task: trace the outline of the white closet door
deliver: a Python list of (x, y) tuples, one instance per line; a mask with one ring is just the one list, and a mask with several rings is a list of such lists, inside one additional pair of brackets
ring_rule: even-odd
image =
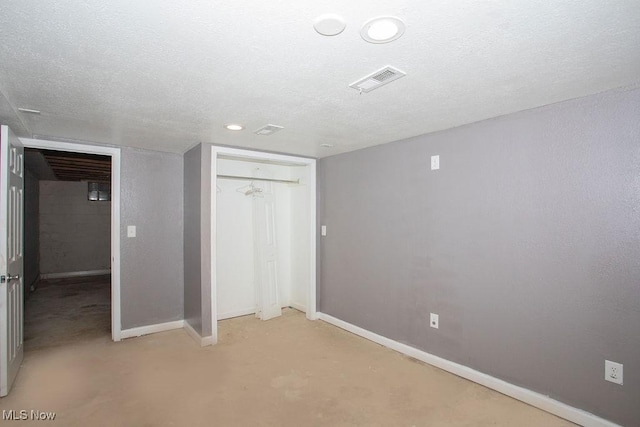
[(278, 294), (278, 277), (277, 248), (275, 224), (275, 200), (272, 183), (265, 183), (260, 197), (254, 197), (254, 226), (256, 275), (257, 303), (256, 316), (263, 320), (268, 320), (282, 315)]

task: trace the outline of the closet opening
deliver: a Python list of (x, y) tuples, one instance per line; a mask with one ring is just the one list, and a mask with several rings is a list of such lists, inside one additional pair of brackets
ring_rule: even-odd
[(315, 160), (295, 157), (219, 147), (213, 147), (212, 170), (212, 228), (212, 321), (215, 337), (217, 333), (217, 321), (240, 316), (253, 315), (264, 321), (281, 316), (283, 308), (292, 308), (305, 313), (308, 319), (316, 319), (316, 296), (315, 283), (316, 267)]

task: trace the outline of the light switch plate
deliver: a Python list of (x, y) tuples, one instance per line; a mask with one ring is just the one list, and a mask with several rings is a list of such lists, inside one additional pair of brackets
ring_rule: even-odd
[(321, 236), (326, 236), (327, 234), (327, 229), (326, 225), (322, 225), (321, 228)]
[(438, 170), (439, 168), (439, 155), (435, 155), (431, 156), (431, 170)]
[(136, 237), (136, 226), (131, 225), (127, 227), (127, 237), (132, 238), (132, 237)]

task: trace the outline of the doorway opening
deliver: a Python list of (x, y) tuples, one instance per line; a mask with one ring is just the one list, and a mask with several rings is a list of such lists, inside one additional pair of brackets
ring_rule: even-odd
[[(101, 334), (115, 341), (121, 341), (120, 287), (120, 149), (116, 148), (64, 142), (25, 138), (20, 139), (30, 158), (31, 174), (43, 177), (36, 178), (38, 191), (38, 237), (39, 259), (35, 263), (31, 260), (30, 268), (39, 267), (35, 281), (32, 274), (25, 282), (25, 289), (32, 294), (28, 297), (27, 308), (36, 319), (26, 318), (26, 334), (34, 333), (34, 347), (48, 346), (55, 337), (42, 338), (42, 330), (47, 322), (37, 315), (40, 309), (53, 325), (58, 325), (61, 329), (49, 331), (60, 336), (59, 342), (77, 339), (83, 339)], [(52, 318), (53, 312), (44, 307), (53, 303), (59, 315)], [(25, 280), (29, 274), (25, 265)], [(44, 302), (36, 306), (41, 298)], [(31, 346), (27, 340), (27, 349)]]
[(304, 158), (213, 146), (212, 169), (212, 228), (214, 232), (212, 236), (212, 313), (213, 335), (217, 338), (217, 321), (252, 314), (263, 321), (281, 316), (283, 309), (291, 308), (304, 312), (308, 319), (316, 319), (316, 265), (315, 159)]
[(24, 267), (25, 279), (24, 342), (26, 351), (42, 349), (111, 335), (111, 156), (25, 148), (24, 229)]

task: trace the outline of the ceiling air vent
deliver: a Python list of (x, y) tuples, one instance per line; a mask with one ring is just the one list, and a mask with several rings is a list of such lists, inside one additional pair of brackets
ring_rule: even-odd
[(256, 130), (256, 131), (253, 132), (258, 135), (262, 135), (267, 136), (272, 134), (284, 128), (281, 126), (270, 124), (268, 124), (263, 127)]
[(349, 86), (361, 92), (369, 92), (406, 75), (407, 74), (391, 66), (387, 66), (349, 85)]

